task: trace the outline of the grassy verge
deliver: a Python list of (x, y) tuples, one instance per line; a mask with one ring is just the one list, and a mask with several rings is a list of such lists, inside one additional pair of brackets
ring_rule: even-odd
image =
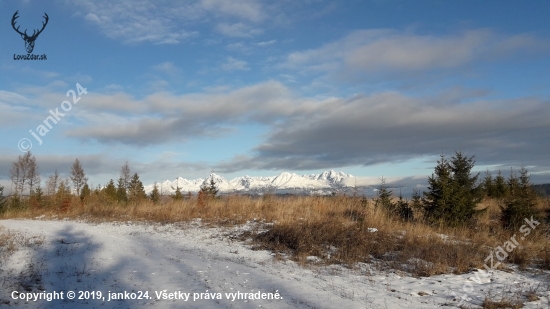
[[(498, 221), (500, 210), (496, 200), (486, 200), (480, 207), (488, 209), (475, 224), (461, 228), (453, 228), (445, 226), (430, 226), (419, 220), (407, 222), (391, 216), (368, 200), (346, 196), (324, 197), (287, 197), (267, 196), (260, 198), (241, 196), (226, 196), (199, 202), (195, 197), (177, 201), (168, 200), (155, 204), (148, 200), (137, 203), (120, 204), (103, 199), (99, 196), (82, 201), (75, 197), (58, 203), (54, 200), (26, 205), (15, 209), (7, 209), (2, 218), (65, 218), (95, 221), (146, 221), (166, 223), (186, 221), (201, 218), (203, 222), (218, 226), (241, 224), (252, 220), (269, 224), (262, 231), (250, 232), (245, 237), (253, 239), (255, 247), (285, 254), (300, 263), (308, 263), (313, 256), (325, 263), (337, 263), (351, 267), (358, 262), (374, 263), (385, 269), (400, 269), (418, 277), (444, 273), (463, 273), (475, 268), (483, 268), (486, 259), (494, 248), (500, 246), (518, 232), (503, 230)], [(550, 269), (550, 239), (548, 235), (548, 225), (542, 222), (510, 254), (505, 262), (514, 263), (522, 267), (533, 267)], [(541, 212), (546, 206), (546, 201), (541, 200)]]

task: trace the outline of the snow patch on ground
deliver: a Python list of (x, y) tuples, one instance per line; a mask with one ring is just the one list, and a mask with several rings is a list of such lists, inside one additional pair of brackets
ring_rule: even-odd
[[(525, 308), (548, 308), (549, 272), (510, 272), (494, 271), (489, 278), (475, 283), (475, 273), (460, 275), (447, 274), (425, 278), (412, 278), (400, 272), (380, 272), (369, 264), (359, 263), (355, 270), (336, 265), (323, 265), (318, 257), (307, 257), (310, 262), (304, 268), (289, 260), (275, 259), (271, 252), (251, 250), (249, 245), (230, 236), (255, 227), (253, 223), (235, 228), (206, 228), (198, 221), (168, 225), (124, 222), (93, 224), (69, 221), (3, 220), (0, 225), (30, 237), (39, 235), (45, 239), (42, 245), (25, 248), (13, 255), (0, 271), (0, 282), (16, 282), (16, 274), (33, 272), (35, 277), (28, 288), (34, 291), (101, 291), (104, 297), (109, 292), (130, 292), (147, 291), (151, 299), (133, 300), (66, 300), (28, 302), (12, 300), (10, 294), (16, 285), (3, 286), (0, 301), (8, 301), (13, 308), (263, 308), (439, 308), (457, 308), (467, 282), (469, 303), (461, 303), (475, 309), (489, 292), (497, 299), (504, 296), (519, 295), (525, 291), (536, 290), (540, 300), (525, 303)], [(258, 293), (279, 293), (282, 299), (228, 300), (225, 293)], [(156, 294), (164, 291), (168, 293), (190, 293), (189, 301), (157, 299)], [(222, 299), (203, 299), (193, 301), (193, 293), (214, 293), (214, 298), (219, 292)]]

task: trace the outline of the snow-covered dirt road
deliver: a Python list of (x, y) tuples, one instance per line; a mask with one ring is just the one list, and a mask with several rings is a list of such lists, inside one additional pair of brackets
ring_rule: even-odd
[[(526, 308), (548, 308), (548, 273), (537, 274), (496, 272), (489, 278), (482, 277), (479, 283), (472, 280), (473, 274), (435, 276), (428, 278), (414, 278), (390, 272), (369, 271), (368, 265), (351, 270), (338, 266), (323, 267), (317, 266), (301, 267), (291, 261), (276, 260), (269, 251), (252, 251), (247, 244), (233, 240), (225, 234), (233, 229), (203, 228), (199, 222), (177, 225), (167, 225), (136, 223), (110, 223), (94, 224), (65, 221), (19, 220), (1, 220), (0, 226), (23, 234), (27, 237), (43, 236), (43, 244), (21, 249), (2, 265), (0, 281), (3, 285), (0, 297), (0, 306), (15, 308), (389, 308), (456, 308), (460, 301), (452, 295), (463, 296), (466, 282), (467, 297), (473, 299), (467, 305), (480, 304), (489, 291), (497, 300), (502, 293), (512, 294), (516, 291), (538, 290), (539, 300), (526, 303)], [(63, 293), (63, 299), (49, 301), (42, 299), (26, 301), (18, 299), (26, 295), (25, 287), (35, 293), (36, 297), (44, 298), (54, 292)], [(67, 300), (70, 290), (87, 299)], [(131, 297), (143, 299), (113, 299), (113, 296)], [(257, 297), (273, 299), (248, 299)]]

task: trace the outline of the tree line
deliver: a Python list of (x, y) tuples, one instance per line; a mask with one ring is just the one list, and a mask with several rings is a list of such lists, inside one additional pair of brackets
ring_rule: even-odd
[[(499, 171), (494, 179), (488, 170), (483, 179), (479, 180), (479, 173), (472, 172), (475, 162), (474, 156), (469, 157), (457, 151), (449, 160), (442, 154), (428, 180), (427, 191), (415, 191), (410, 202), (401, 196), (396, 200), (392, 198), (393, 192), (387, 186), (383, 177), (381, 187), (374, 200), (374, 207), (383, 209), (390, 215), (408, 221), (421, 220), (429, 224), (456, 226), (474, 224), (478, 217), (487, 209), (478, 209), (483, 198), (497, 199), (501, 209), (501, 224), (507, 228), (517, 228), (525, 218), (542, 218), (536, 209), (538, 197), (531, 183), (527, 169), (521, 167), (518, 175), (513, 169), (506, 180)], [(163, 195), (156, 181), (150, 194), (146, 194), (138, 173), (132, 173), (127, 161), (121, 168), (117, 183), (112, 178), (107, 184), (91, 188), (82, 165), (77, 157), (72, 165), (69, 177), (63, 179), (56, 171), (46, 179), (44, 188), (42, 188), (39, 168), (35, 157), (28, 151), (14, 162), (10, 171), (13, 192), (9, 198), (3, 196), (4, 187), (0, 186), (0, 214), (10, 208), (15, 210), (29, 207), (56, 207), (63, 211), (67, 211), (77, 196), (81, 203), (93, 196), (98, 197), (102, 202), (123, 204), (136, 203), (148, 199), (155, 203), (159, 203)], [(198, 206), (204, 206), (209, 199), (217, 197), (218, 189), (213, 178), (203, 184), (198, 194)], [(183, 200), (185, 196), (178, 185), (171, 197), (173, 201)], [(367, 205), (368, 201), (364, 196), (360, 204)], [(186, 197), (191, 198), (192, 193), (188, 192)]]
[[(494, 179), (488, 170), (483, 180), (478, 180), (480, 174), (472, 172), (475, 162), (475, 156), (468, 157), (461, 152), (455, 152), (454, 156), (448, 160), (443, 154), (438, 161), (433, 173), (428, 179), (427, 191), (414, 191), (411, 201), (406, 200), (400, 195), (397, 201), (392, 200), (392, 191), (387, 187), (383, 178), (381, 187), (375, 199), (375, 207), (381, 207), (391, 215), (407, 221), (420, 220), (433, 225), (460, 226), (475, 224), (477, 218), (487, 210), (478, 208), (484, 198), (492, 198), (497, 200), (501, 211), (500, 222), (504, 228), (515, 229), (521, 226), (526, 218), (544, 219), (537, 209), (537, 201), (539, 197), (530, 182), (530, 176), (527, 169), (523, 167), (519, 170), (519, 175), (512, 169), (509, 178), (505, 180), (500, 171)], [(550, 221), (550, 209), (546, 218)]]
[[(62, 179), (57, 170), (45, 180), (45, 188), (42, 188), (39, 167), (34, 156), (29, 151), (23, 155), (18, 156), (17, 161), (13, 162), (10, 172), (10, 177), (12, 184), (12, 192), (9, 198), (4, 196), (4, 187), (0, 185), (0, 214), (8, 209), (21, 210), (27, 207), (56, 207), (65, 212), (70, 206), (74, 197), (79, 197), (82, 203), (91, 197), (96, 196), (103, 202), (120, 204), (137, 203), (147, 199), (155, 203), (159, 203), (163, 194), (159, 188), (158, 183), (154, 184), (153, 189), (149, 195), (146, 194), (138, 173), (131, 173), (128, 161), (121, 167), (117, 184), (112, 178), (104, 185), (99, 185), (92, 189), (88, 183), (88, 178), (80, 161), (77, 157), (72, 165), (69, 177)], [(206, 199), (215, 197), (218, 192), (215, 182), (212, 178), (209, 184), (203, 184), (198, 195), (200, 204)], [(177, 187), (175, 193), (169, 196), (176, 201), (184, 198), (181, 188)], [(189, 191), (186, 196), (192, 196)]]

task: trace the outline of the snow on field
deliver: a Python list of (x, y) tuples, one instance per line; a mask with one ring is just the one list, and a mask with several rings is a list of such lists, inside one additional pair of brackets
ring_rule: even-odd
[[(0, 279), (2, 286), (0, 306), (15, 308), (388, 308), (456, 308), (466, 289), (471, 301), (462, 304), (474, 309), (489, 292), (498, 300), (504, 295), (519, 295), (530, 290), (536, 291), (539, 300), (526, 303), (525, 308), (548, 308), (550, 295), (548, 291), (549, 273), (528, 273), (495, 271), (488, 279), (480, 275), (481, 281), (475, 282), (475, 274), (434, 276), (427, 278), (415, 278), (394, 272), (383, 272), (372, 270), (365, 263), (353, 271), (339, 266), (317, 266), (318, 258), (310, 256), (311, 265), (302, 267), (289, 260), (275, 259), (269, 251), (252, 251), (249, 245), (232, 239), (235, 231), (251, 228), (247, 225), (236, 228), (205, 228), (198, 222), (165, 225), (123, 222), (95, 224), (67, 221), (17, 220), (2, 220), (0, 225), (29, 237), (44, 236), (44, 244), (21, 249), (1, 266)], [(24, 286), (35, 292), (63, 292), (63, 300), (48, 300), (26, 301), (12, 299), (13, 291), (24, 292)], [(89, 300), (67, 300), (68, 291), (75, 291), (77, 299), (82, 290), (92, 294), (81, 294)], [(147, 295), (147, 299), (109, 300), (112, 296), (136, 297)], [(281, 299), (242, 299), (260, 296)], [(48, 294), (35, 294), (41, 298)]]

